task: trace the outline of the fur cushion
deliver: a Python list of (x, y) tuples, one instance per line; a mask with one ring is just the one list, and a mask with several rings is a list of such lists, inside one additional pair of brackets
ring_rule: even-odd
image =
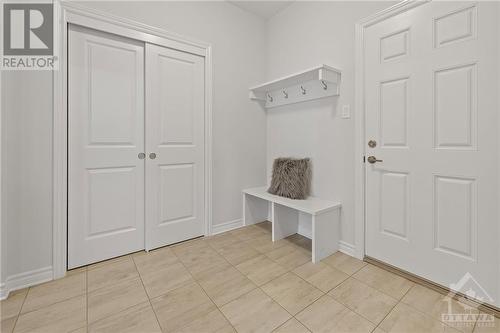
[(268, 190), (269, 193), (293, 199), (305, 199), (310, 195), (311, 173), (310, 158), (297, 159), (293, 158), (278, 158), (274, 160), (273, 167), (271, 184)]

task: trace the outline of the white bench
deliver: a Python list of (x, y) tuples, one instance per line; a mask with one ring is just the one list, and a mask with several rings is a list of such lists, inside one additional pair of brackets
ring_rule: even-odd
[(246, 226), (265, 221), (270, 219), (272, 223), (272, 242), (276, 241), (294, 234), (298, 232), (299, 224), (299, 216), (302, 216), (301, 221), (303, 221), (305, 216), (306, 220), (310, 220), (312, 232), (312, 261), (316, 263), (337, 251), (338, 247), (340, 232), (340, 203), (311, 197), (305, 200), (297, 200), (285, 198), (268, 193), (266, 187), (260, 187), (243, 190), (243, 205), (244, 225)]

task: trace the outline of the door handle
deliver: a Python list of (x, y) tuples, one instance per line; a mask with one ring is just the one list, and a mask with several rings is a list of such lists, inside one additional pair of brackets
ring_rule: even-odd
[(383, 160), (380, 160), (378, 159), (374, 156), (369, 156), (367, 159), (367, 161), (371, 164), (373, 164), (377, 162), (383, 162)]
[(149, 154), (149, 158), (151, 159), (155, 159), (156, 157), (156, 153), (153, 152)]
[(146, 155), (146, 154), (142, 152), (138, 154), (138, 157), (140, 160), (145, 159)]

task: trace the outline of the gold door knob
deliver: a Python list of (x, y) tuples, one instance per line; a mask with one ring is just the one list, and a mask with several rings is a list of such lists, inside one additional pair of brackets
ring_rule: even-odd
[(367, 159), (368, 162), (372, 164), (376, 163), (377, 162), (383, 162), (383, 160), (380, 160), (378, 159), (374, 156), (369, 156)]

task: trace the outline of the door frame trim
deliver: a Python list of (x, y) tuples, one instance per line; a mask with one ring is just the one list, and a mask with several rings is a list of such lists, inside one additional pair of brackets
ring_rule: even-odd
[(359, 21), (355, 25), (355, 107), (356, 113), (354, 118), (355, 124), (355, 200), (354, 204), (355, 210), (355, 214), (354, 218), (355, 228), (354, 242), (355, 248), (355, 256), (359, 259), (363, 259), (365, 255), (365, 241), (366, 219), (365, 209), (366, 201), (365, 164), (364, 160), (365, 154), (365, 102), (364, 79), (365, 75), (364, 62), (364, 38), (365, 30), (371, 26), (379, 22), (414, 8), (430, 1), (430, 0), (421, 1), (415, 0), (405, 0), (381, 11), (371, 15)]
[(211, 44), (195, 40), (135, 21), (110, 14), (73, 3), (54, 1), (55, 17), (59, 19), (59, 23), (56, 27), (58, 41), (54, 44), (58, 45), (54, 54), (58, 56), (59, 62), (59, 69), (53, 71), (53, 177), (52, 181), (53, 187), (53, 279), (64, 277), (67, 269), (67, 222), (68, 176), (67, 113), (67, 41), (69, 24), (74, 24), (142, 41), (202, 56), (205, 60), (205, 121), (204, 128), (205, 132), (204, 185), (204, 197), (205, 235), (210, 235), (212, 231), (212, 117), (213, 84), (212, 49)]

